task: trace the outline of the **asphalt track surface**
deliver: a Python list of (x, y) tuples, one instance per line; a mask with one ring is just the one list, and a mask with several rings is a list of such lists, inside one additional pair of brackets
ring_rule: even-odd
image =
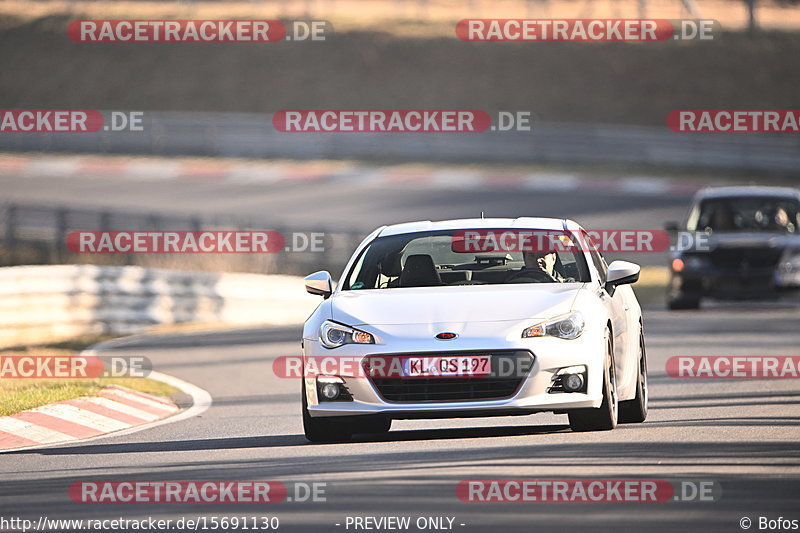
[[(668, 218), (680, 218), (686, 210), (691, 193), (653, 194), (621, 193), (617, 188), (582, 190), (525, 190), (499, 184), (493, 188), (460, 186), (433, 189), (418, 181), (391, 183), (348, 182), (344, 180), (330, 181), (290, 181), (274, 183), (234, 183), (201, 178), (185, 179), (139, 180), (116, 178), (32, 176), (21, 178), (8, 173), (0, 175), (3, 200), (76, 207), (92, 207), (188, 215), (235, 215), (260, 221), (274, 221), (290, 227), (326, 226), (333, 228), (370, 230), (380, 225), (418, 220), (479, 217), (482, 210), (487, 217), (512, 217), (523, 216), (568, 217), (597, 228), (624, 224), (623, 228), (650, 229), (653, 223)], [(553, 184), (564, 178), (564, 174), (553, 174)]]
[[(532, 190), (499, 184), (495, 187), (465, 187), (426, 188), (424, 182), (382, 183), (335, 181), (291, 181), (267, 184), (222, 182), (209, 179), (186, 179), (138, 180), (118, 178), (31, 176), (22, 177), (8, 173), (0, 175), (0, 186), (4, 201), (76, 208), (114, 209), (128, 212), (155, 213), (167, 215), (229, 217), (266, 225), (265, 229), (280, 227), (293, 231), (357, 231), (367, 233), (380, 225), (421, 220), (438, 220), (458, 218), (497, 217), (533, 216), (571, 218), (592, 230), (661, 230), (665, 220), (681, 220), (688, 208), (691, 192), (660, 194), (596, 187), (590, 189)], [(666, 265), (666, 256), (660, 253), (629, 254), (623, 258), (647, 265)], [(565, 174), (553, 174), (554, 187)], [(609, 253), (607, 259), (621, 258)], [(141, 228), (116, 228), (136, 230)]]
[[(544, 414), (506, 418), (396, 422), (390, 434), (342, 444), (309, 444), (302, 436), (298, 381), (275, 377), (270, 363), (278, 356), (299, 354), (300, 327), (130, 338), (105, 349), (151, 357), (155, 369), (209, 390), (214, 405), (200, 416), (126, 435), (51, 448), (0, 455), (0, 517), (117, 518), (224, 516), (279, 516), (282, 531), (355, 531), (345, 527), (347, 516), (454, 516), (454, 531), (741, 531), (740, 518), (749, 517), (756, 531), (759, 517), (800, 519), (800, 391), (797, 380), (679, 380), (665, 375), (665, 361), (672, 355), (800, 355), (800, 308), (788, 304), (711, 304), (700, 311), (670, 313), (657, 306), (644, 309), (651, 387), (651, 413), (644, 425), (624, 425), (611, 432), (571, 433), (565, 416)], [(182, 214), (229, 214), (271, 222), (300, 231), (321, 227), (367, 231), (381, 224), (423, 219), (486, 216), (553, 216), (573, 218), (593, 229), (659, 229), (664, 221), (682, 217), (690, 194), (654, 195), (595, 190), (425, 189), (421, 184), (369, 186), (338, 183), (223, 184), (210, 181), (133, 181), (3, 175), (0, 180), (6, 201)], [(456, 498), (456, 483), (466, 479), (594, 479), (712, 480), (717, 486), (715, 501), (650, 503), (465, 503)], [(295, 483), (326, 482), (326, 502), (286, 502), (263, 506), (154, 504), (98, 505), (72, 503), (66, 491), (77, 480), (206, 480), (280, 480), (292, 489)], [(666, 264), (663, 253), (624, 257), (646, 264)]]
[[(671, 355), (800, 355), (800, 309), (789, 305), (711, 305), (704, 310), (678, 313), (647, 307), (644, 313), (651, 385), (651, 412), (645, 424), (623, 425), (610, 432), (571, 433), (564, 415), (540, 414), (522, 417), (428, 421), (397, 421), (389, 434), (342, 444), (309, 444), (302, 435), (298, 380), (275, 377), (270, 363), (278, 356), (300, 354), (299, 327), (242, 330), (217, 333), (135, 337), (113, 342), (101, 351), (150, 356), (157, 370), (184, 379), (209, 391), (214, 400), (210, 409), (198, 417), (122, 436), (111, 436), (95, 441), (0, 455), (0, 516), (67, 518), (172, 518), (204, 516), (279, 516), (282, 531), (355, 531), (345, 527), (347, 516), (367, 516), (454, 517), (454, 531), (529, 531), (546, 530), (621, 531), (741, 531), (739, 519), (749, 517), (757, 531), (759, 517), (800, 519), (800, 391), (795, 380), (681, 380), (665, 375), (665, 362)], [(467, 503), (456, 498), (455, 486), (463, 479), (565, 479), (569, 478), (704, 480), (716, 483), (716, 501), (648, 503)], [(72, 503), (66, 490), (74, 480), (205, 480), (279, 480), (292, 489), (295, 483), (326, 482), (326, 502), (285, 502), (266, 505), (107, 504), (99, 505)]]

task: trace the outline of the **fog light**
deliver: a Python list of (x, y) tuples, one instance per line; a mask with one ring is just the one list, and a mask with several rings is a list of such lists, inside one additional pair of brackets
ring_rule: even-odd
[(571, 374), (564, 376), (563, 381), (562, 381), (565, 391), (570, 392), (574, 392), (578, 391), (582, 389), (584, 384), (584, 377), (580, 374)]
[(340, 388), (338, 384), (332, 383), (326, 383), (321, 387), (320, 391), (322, 396), (327, 400), (335, 400), (339, 396), (340, 392)]

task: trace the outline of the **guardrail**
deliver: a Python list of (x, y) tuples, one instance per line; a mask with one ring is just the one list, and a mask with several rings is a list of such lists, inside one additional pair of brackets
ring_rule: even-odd
[(301, 277), (232, 273), (188, 272), (127, 266), (55, 265), (51, 266), (24, 266), (0, 268), (0, 347), (32, 345), (78, 337), (84, 335), (134, 333), (156, 325), (192, 323), (235, 325), (294, 324), (303, 322), (319, 302), (319, 298), (306, 294)]
[(673, 133), (665, 127), (535, 122), (531, 132), (429, 133), (280, 133), (273, 128), (270, 114), (191, 112), (145, 112), (143, 132), (53, 133), (0, 133), (0, 151), (39, 151), (168, 155), (191, 155), (258, 158), (399, 160), (461, 162), (543, 163), (598, 163), (660, 165), (691, 168), (796, 173), (800, 165), (800, 135)]
[[(0, 204), (0, 265), (87, 263), (122, 266), (126, 265), (191, 270), (305, 275), (316, 270), (340, 271), (365, 234), (357, 230), (329, 232), (322, 228), (292, 228), (291, 232), (286, 227), (266, 221), (246, 220), (221, 216), (184, 216), (102, 209), (83, 209), (25, 204)], [(323, 251), (295, 251), (260, 254), (77, 254), (69, 251), (66, 244), (68, 233), (78, 231), (163, 231), (272, 230), (286, 235), (292, 232), (316, 232), (324, 234)]]

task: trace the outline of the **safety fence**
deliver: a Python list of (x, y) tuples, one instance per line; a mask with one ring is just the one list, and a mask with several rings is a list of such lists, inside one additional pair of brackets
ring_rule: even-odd
[(800, 136), (775, 134), (675, 133), (663, 127), (623, 125), (534, 122), (532, 131), (487, 131), (480, 133), (281, 133), (274, 128), (270, 114), (202, 112), (145, 112), (142, 131), (104, 131), (76, 134), (54, 133), (0, 133), (0, 151), (18, 151), (160, 155), (198, 155), (202, 156), (307, 159), (340, 159), (466, 162), (590, 164), (595, 163), (664, 166), (698, 169), (724, 169), (740, 171), (795, 173), (800, 166)]
[(302, 323), (321, 300), (304, 292), (302, 277), (232, 273), (191, 272), (128, 266), (54, 265), (49, 266), (21, 266), (0, 268), (0, 347), (33, 345), (90, 335), (134, 333), (155, 326), (187, 323), (226, 326), (263, 324), (278, 325)]
[[(261, 274), (283, 274), (304, 275), (317, 270), (340, 271), (365, 235), (363, 231), (349, 230), (331, 231), (320, 227), (290, 228), (264, 221), (221, 216), (186, 216), (98, 209), (8, 203), (0, 205), (0, 266), (85, 263), (104, 265), (149, 267), (220, 272), (245, 272)], [(126, 253), (121, 254), (75, 253), (67, 247), (67, 236), (74, 231), (96, 231), (103, 232), (126, 231), (172, 232), (179, 231), (276, 231), (290, 240), (294, 234), (322, 234), (322, 245), (314, 248), (306, 243), (288, 243), (292, 251), (281, 250), (274, 253), (220, 253), (178, 254), (172, 253), (150, 254)]]

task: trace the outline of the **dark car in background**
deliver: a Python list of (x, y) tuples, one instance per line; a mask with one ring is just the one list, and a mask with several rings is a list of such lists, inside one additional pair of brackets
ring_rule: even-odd
[[(800, 288), (800, 190), (785, 187), (737, 186), (707, 188), (698, 192), (693, 199), (687, 217), (682, 225), (675, 222), (667, 223), (666, 230), (688, 232), (679, 235), (671, 257), (667, 302), (669, 309), (697, 309), (703, 298), (732, 299), (775, 298)], [(681, 246), (681, 239), (690, 244)]]

